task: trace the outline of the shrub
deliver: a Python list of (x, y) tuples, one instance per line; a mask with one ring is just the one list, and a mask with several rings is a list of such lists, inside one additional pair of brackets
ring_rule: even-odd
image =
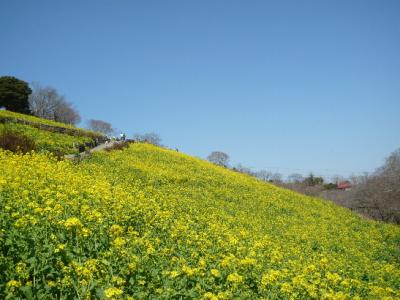
[(65, 153), (59, 150), (55, 150), (51, 152), (51, 153), (57, 161), (65, 160), (64, 159)]
[(34, 140), (24, 135), (20, 134), (8, 129), (4, 129), (4, 130), (0, 132), (0, 148), (14, 152), (19, 152), (26, 153), (36, 149), (36, 145)]
[(333, 190), (337, 188), (337, 184), (333, 183), (328, 183), (323, 185), (326, 190)]

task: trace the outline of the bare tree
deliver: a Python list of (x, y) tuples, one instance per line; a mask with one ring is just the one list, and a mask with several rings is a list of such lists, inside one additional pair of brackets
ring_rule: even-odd
[(272, 180), (271, 179), (273, 174), (272, 173), (272, 172), (265, 170), (260, 170), (256, 172), (255, 173), (255, 177), (256, 177), (261, 180), (266, 181)]
[(288, 176), (288, 181), (292, 183), (300, 183), (304, 181), (304, 178), (302, 174), (297, 173), (293, 173)]
[(62, 97), (60, 96), (54, 88), (48, 87), (43, 87), (36, 83), (32, 83), (32, 87), (33, 91), (29, 98), (29, 103), (31, 112), (36, 116), (47, 119), (54, 119), (54, 112), (55, 108), (60, 101), (63, 101)]
[(149, 133), (141, 134), (134, 134), (133, 139), (140, 142), (146, 142), (155, 145), (161, 146), (161, 137), (157, 134), (153, 132)]
[(76, 124), (81, 121), (81, 118), (78, 112), (73, 106), (71, 103), (64, 101), (60, 103), (59, 102), (54, 111), (54, 120), (60, 122), (68, 124)]
[(66, 101), (64, 97), (58, 93), (56, 89), (48, 86), (44, 87), (37, 83), (32, 83), (33, 91), (29, 98), (29, 104), (31, 112), (36, 116), (47, 119), (65, 123), (70, 124), (74, 124), (78, 123), (81, 119), (79, 114), (72, 104)]
[(223, 166), (226, 167), (228, 166), (229, 158), (228, 154), (225, 153), (220, 151), (213, 151), (207, 158), (207, 160), (217, 165)]
[(105, 134), (106, 135), (110, 135), (113, 131), (113, 129), (110, 123), (100, 120), (98, 120), (92, 119), (88, 121), (88, 129)]
[(345, 178), (343, 176), (339, 175), (333, 175), (331, 179), (332, 183), (336, 184), (336, 185), (340, 183), (340, 182), (345, 180)]
[(255, 173), (249, 168), (244, 166), (243, 165), (239, 163), (239, 164), (234, 167), (233, 169), (241, 173), (247, 174), (253, 176), (254, 176)]
[(357, 209), (370, 216), (376, 219), (397, 223), (400, 223), (400, 149), (391, 154), (386, 160), (384, 165), (378, 169), (377, 169), (375, 173), (367, 178), (361, 183), (356, 186), (353, 192), (354, 201), (358, 204)]
[(356, 185), (365, 183), (370, 177), (370, 173), (369, 175), (366, 171), (363, 175), (351, 175), (349, 178), (349, 179), (352, 184), (352, 185)]
[(282, 181), (282, 174), (281, 174), (277, 172), (272, 174), (270, 180), (268, 181), (276, 183), (281, 183)]

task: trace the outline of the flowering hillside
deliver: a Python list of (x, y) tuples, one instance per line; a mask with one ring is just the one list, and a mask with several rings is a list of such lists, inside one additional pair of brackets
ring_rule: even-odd
[(78, 153), (78, 149), (75, 145), (88, 143), (93, 142), (92, 138), (85, 136), (73, 136), (65, 134), (43, 130), (27, 125), (15, 123), (0, 124), (0, 134), (6, 130), (11, 131), (18, 134), (21, 134), (28, 137), (34, 141), (38, 152), (56, 152), (66, 154), (74, 154)]
[(0, 122), (19, 122), (27, 124), (39, 126), (43, 129), (44, 126), (63, 129), (67, 130), (75, 135), (80, 136), (97, 137), (101, 137), (102, 135), (98, 133), (80, 128), (78, 128), (72, 125), (45, 119), (29, 115), (18, 113), (12, 111), (6, 110), (0, 110)]
[(27, 125), (51, 132), (57, 132), (74, 136), (83, 137), (94, 139), (101, 139), (104, 137), (101, 133), (88, 130), (76, 127), (72, 125), (45, 119), (29, 115), (17, 113), (12, 111), (6, 110), (0, 110), (0, 123), (17, 123)]
[(327, 201), (308, 197), (261, 182), (251, 177), (225, 169), (180, 153), (145, 144), (132, 144), (128, 149), (106, 153), (96, 153), (77, 165), (69, 161), (58, 161), (45, 154), (18, 155), (0, 150), (0, 298), (115, 299), (232, 299), (283, 298), (323, 299), (400, 298), (400, 227), (365, 220), (347, 210)]
[(104, 141), (105, 137), (100, 133), (78, 128), (72, 125), (66, 124), (32, 116), (5, 110), (0, 110), (0, 138), (5, 131), (10, 132), (25, 136), (34, 141), (36, 152), (51, 152), (61, 154), (78, 154), (78, 145), (95, 144), (98, 142)]

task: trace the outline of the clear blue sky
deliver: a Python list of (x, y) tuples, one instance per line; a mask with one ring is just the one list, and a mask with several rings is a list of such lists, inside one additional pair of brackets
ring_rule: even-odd
[(93, 118), (106, 120), (128, 134), (152, 131), (159, 133), (166, 145), (190, 154), (204, 158), (214, 149), (229, 153), (233, 164), (240, 162), (256, 169), (265, 168), (285, 174), (314, 172), (325, 176), (372, 171), (383, 163), (383, 159), (400, 145), (400, 1), (377, 0), (373, 1), (184, 1), (31, 1), (5, 0), (0, 3), (0, 75), (12, 75), (30, 82), (35, 81), (57, 88), (80, 112), (84, 120)]

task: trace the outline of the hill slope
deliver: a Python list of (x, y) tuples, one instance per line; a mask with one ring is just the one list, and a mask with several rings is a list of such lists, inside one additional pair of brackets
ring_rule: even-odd
[(93, 146), (105, 138), (102, 134), (83, 129), (67, 124), (44, 119), (28, 115), (16, 113), (11, 111), (0, 110), (0, 140), (2, 132), (9, 131), (21, 135), (27, 136), (35, 142), (36, 150), (40, 152), (43, 151), (56, 153), (60, 155), (65, 154), (74, 154), (78, 153), (78, 145), (89, 145)]
[(93, 138), (97, 137), (99, 138), (103, 136), (96, 132), (75, 127), (74, 125), (58, 122), (30, 115), (18, 113), (12, 111), (6, 110), (0, 110), (0, 123), (16, 123), (28, 125), (45, 130), (51, 130), (54, 132), (64, 133), (77, 136), (85, 136)]
[(0, 150), (0, 283), (0, 297), (26, 296), (69, 298), (115, 298), (131, 296), (135, 298), (171, 298), (242, 299), (271, 298), (329, 298), (334, 299), (400, 297), (399, 227), (365, 220), (345, 209), (323, 200), (307, 197), (258, 181), (251, 177), (218, 167), (186, 155), (145, 144), (133, 144), (128, 149), (107, 153), (96, 153), (80, 164), (54, 160), (43, 154), (15, 155)]

